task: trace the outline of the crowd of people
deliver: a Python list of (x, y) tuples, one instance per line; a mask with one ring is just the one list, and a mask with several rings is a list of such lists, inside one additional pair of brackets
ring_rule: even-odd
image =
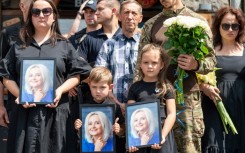
[[(214, 16), (212, 26), (207, 32), (209, 38), (205, 39), (209, 53), (201, 60), (195, 59), (192, 55), (180, 54), (175, 65), (171, 63), (171, 57), (164, 48), (167, 38), (164, 33), (168, 29), (162, 25), (166, 19), (177, 16), (191, 16), (206, 21), (203, 17), (186, 7), (181, 0), (160, 0), (163, 10), (158, 14), (145, 22), (142, 29), (138, 28), (143, 18), (142, 7), (136, 0), (127, 0), (120, 2), (116, 0), (85, 0), (78, 12), (70, 31), (62, 35), (59, 29), (57, 8), (53, 0), (20, 0), (20, 8), (23, 14), (23, 20), (19, 25), (6, 28), (1, 32), (0, 43), (1, 47), (0, 74), (1, 78), (0, 89), (0, 125), (8, 128), (8, 138), (7, 153), (27, 153), (32, 152), (53, 153), (101, 152), (112, 151), (119, 153), (129, 152), (146, 153), (191, 153), (218, 153), (222, 152), (245, 153), (245, 131), (245, 106), (244, 102), (245, 74), (244, 44), (245, 40), (245, 17), (242, 11), (229, 6), (218, 9)], [(156, 122), (153, 118), (153, 111), (147, 108), (136, 109), (132, 114), (130, 125), (126, 124), (125, 114), (127, 106), (153, 100), (159, 100), (160, 132), (160, 141), (156, 141), (157, 130), (155, 131)], [(115, 122), (108, 119), (103, 111), (97, 110), (88, 114), (84, 120), (79, 117), (79, 104), (110, 104), (115, 105)], [(34, 64), (27, 68), (24, 78), (25, 85), (24, 92), (20, 90), (22, 73), (22, 62), (24, 58), (43, 59), (56, 59), (54, 80), (50, 80), (48, 66), (40, 64)], [(222, 100), (239, 134), (226, 133), (215, 105), (217, 98)], [(174, 82), (176, 78), (176, 67), (182, 68), (189, 75), (183, 80), (184, 90), (184, 105), (176, 104)], [(198, 82), (196, 73), (205, 74), (214, 71), (216, 66), (222, 70), (216, 70), (217, 86)], [(9, 90), (8, 99), (5, 105), (3, 99), (3, 89), (4, 85)], [(78, 26), (83, 17), (88, 27), (78, 32)], [(126, 132), (127, 128), (131, 129), (130, 140), (126, 140)], [(20, 103), (20, 94), (24, 95), (26, 103)], [(45, 105), (39, 105), (38, 102), (49, 101), (54, 101)], [(112, 135), (115, 135), (115, 150), (111, 149), (114, 141)], [(80, 137), (81, 127), (84, 127), (84, 136)], [(126, 142), (130, 142), (127, 148)]]

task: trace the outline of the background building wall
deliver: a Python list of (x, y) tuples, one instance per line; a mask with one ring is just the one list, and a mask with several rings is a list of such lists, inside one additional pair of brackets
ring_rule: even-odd
[(213, 7), (213, 11), (215, 11), (224, 6), (225, 6), (229, 5), (229, 1), (227, 0), (182, 0), (183, 3), (187, 6), (194, 9), (194, 10), (198, 10), (199, 8), (199, 4), (211, 4)]

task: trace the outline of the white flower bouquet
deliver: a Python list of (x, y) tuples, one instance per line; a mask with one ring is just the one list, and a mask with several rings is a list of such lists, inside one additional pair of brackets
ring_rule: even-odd
[[(172, 57), (172, 64), (177, 63), (177, 59), (180, 54), (187, 54), (192, 55), (195, 59), (200, 60), (204, 59), (205, 55), (206, 55), (210, 52), (207, 48), (206, 39), (208, 39), (208, 32), (207, 32), (209, 28), (208, 24), (204, 21), (200, 20), (200, 19), (188, 16), (176, 16), (178, 17), (173, 17), (168, 19), (162, 24), (169, 29), (164, 33), (167, 38), (168, 36), (168, 39), (165, 44), (164, 46), (165, 50), (167, 50), (169, 55)], [(183, 78), (188, 77), (186, 72), (182, 69), (178, 67), (177, 70), (176, 75), (177, 73), (177, 78), (174, 84), (174, 85), (176, 89), (176, 100), (177, 104), (181, 104), (184, 105), (183, 84)]]
[[(228, 133), (227, 125), (230, 126), (231, 129), (233, 134), (238, 134), (238, 133), (229, 115), (224, 106), (223, 102), (217, 98), (216, 99), (214, 102), (220, 116), (226, 133), (227, 135)], [(216, 82), (217, 84), (215, 73), (216, 70), (218, 70), (218, 68), (216, 68), (215, 71), (211, 72), (206, 75), (204, 75), (196, 73), (196, 74), (199, 84), (202, 83), (208, 84), (213, 86), (216, 87)]]

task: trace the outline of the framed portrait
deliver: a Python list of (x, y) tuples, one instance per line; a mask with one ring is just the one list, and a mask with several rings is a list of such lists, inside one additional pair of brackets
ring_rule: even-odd
[(83, 153), (99, 152), (108, 153), (115, 153), (115, 134), (114, 136), (113, 131), (112, 127), (114, 123), (115, 115), (114, 117), (115, 105), (113, 104), (82, 104), (80, 107), (80, 118), (82, 122), (82, 126), (80, 129), (81, 139), (80, 143), (81, 151)]
[(159, 111), (159, 101), (152, 101), (150, 102), (138, 102), (131, 104), (127, 104), (126, 107), (126, 129), (126, 147), (127, 149), (133, 146), (139, 148), (147, 147), (152, 145), (156, 143), (156, 144), (160, 144), (161, 140), (162, 140), (161, 131), (161, 125)]
[(25, 104), (26, 102), (31, 103), (42, 104), (46, 104), (53, 103), (54, 98), (55, 94), (55, 74), (56, 74), (55, 70), (56, 62), (54, 58), (23, 58), (21, 61), (20, 82), (20, 94), (19, 101), (21, 104)]

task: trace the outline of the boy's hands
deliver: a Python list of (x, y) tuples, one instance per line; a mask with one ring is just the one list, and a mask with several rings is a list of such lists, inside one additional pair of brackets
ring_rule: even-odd
[(120, 126), (118, 122), (119, 120), (118, 116), (115, 120), (115, 122), (112, 128), (113, 128), (113, 130), (117, 135), (120, 131)]

